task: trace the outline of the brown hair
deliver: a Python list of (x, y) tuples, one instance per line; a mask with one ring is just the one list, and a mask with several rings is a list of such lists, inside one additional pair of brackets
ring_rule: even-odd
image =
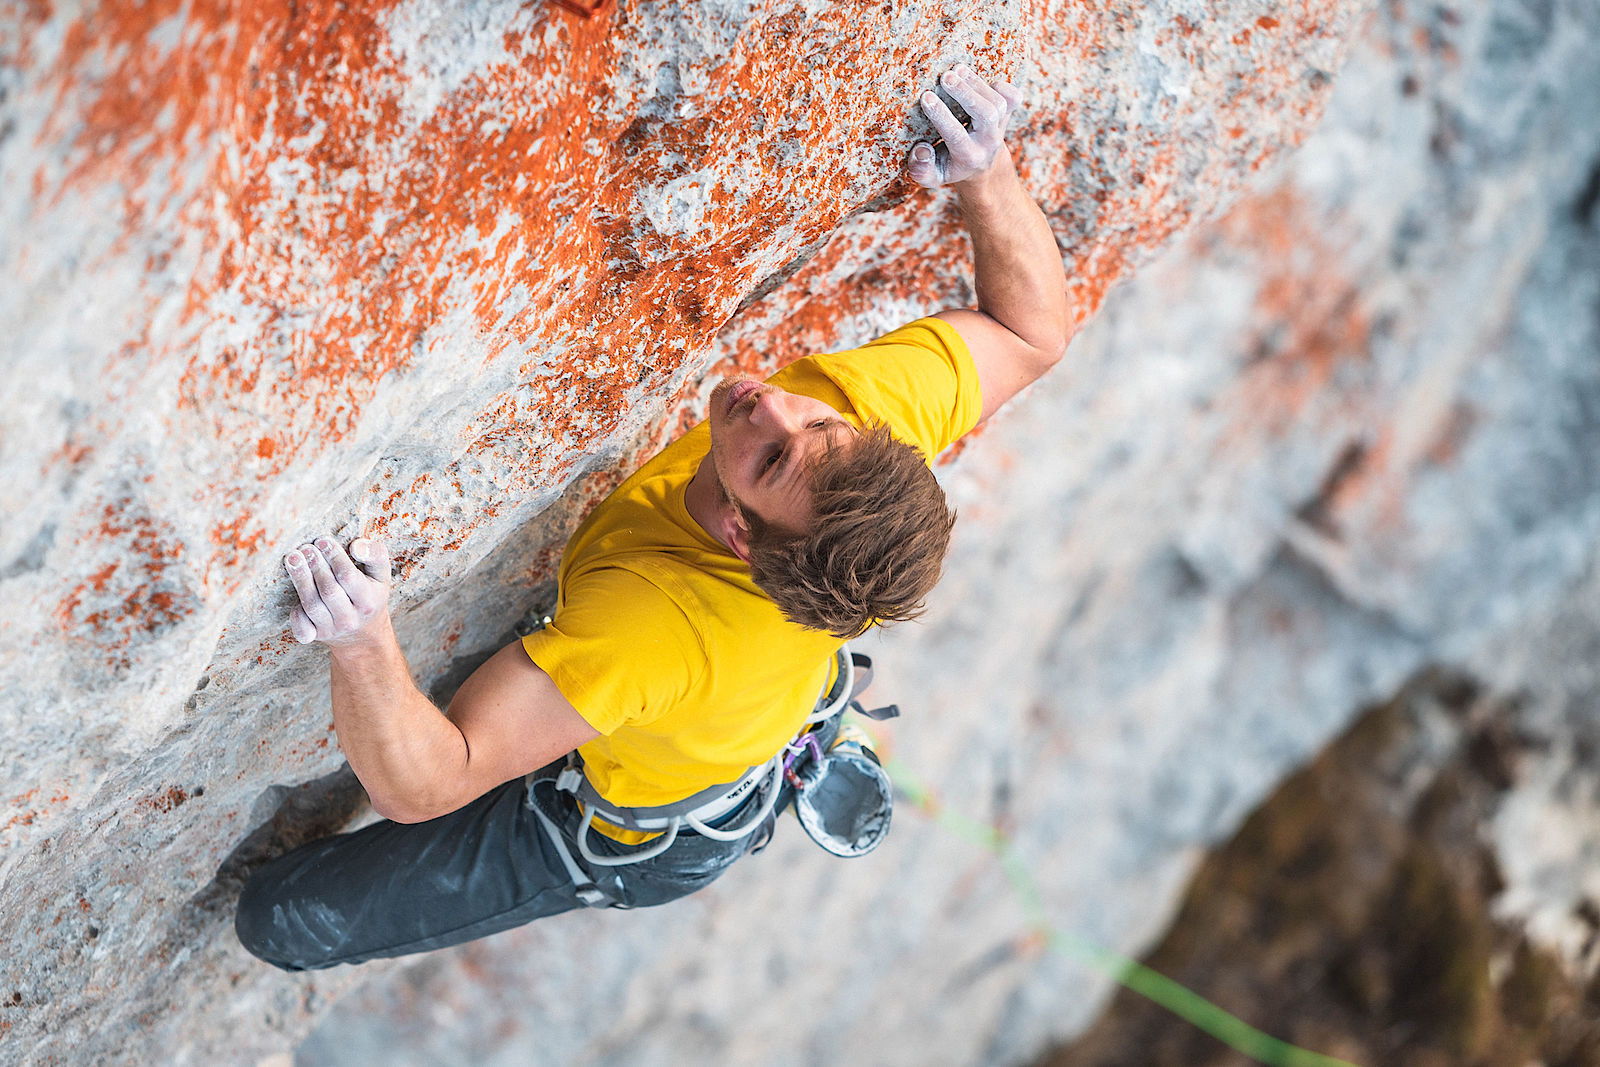
[(846, 639), (858, 636), (875, 623), (910, 620), (922, 614), (924, 598), (938, 581), (955, 516), (919, 449), (895, 439), (886, 426), (876, 424), (850, 443), (826, 450), (811, 469), (812, 515), (809, 530), (798, 535), (773, 527), (747, 508), (743, 513), (750, 530), (750, 566), (755, 583), (796, 623)]

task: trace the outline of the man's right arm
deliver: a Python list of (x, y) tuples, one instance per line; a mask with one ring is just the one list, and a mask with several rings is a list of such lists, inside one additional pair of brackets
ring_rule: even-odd
[(463, 788), (469, 800), (497, 784), (530, 773), (601, 735), (580, 714), (545, 671), (531, 660), (520, 639), (504, 647), (469, 676), (452, 699), (447, 716), (466, 738), (469, 752), (468, 781)]
[(398, 822), (421, 822), (447, 814), (502, 783), (534, 771), (598, 735), (524, 651), (520, 642), (507, 646), (474, 672), (460, 688), (446, 716), (417, 687), (391, 627), (387, 608), (389, 560), (380, 543), (361, 539), (351, 546), (363, 566), (359, 567), (331, 537), (289, 553), (286, 562), (300, 600), (290, 623), (296, 639), (330, 646), (334, 725), (341, 747), (380, 815)]

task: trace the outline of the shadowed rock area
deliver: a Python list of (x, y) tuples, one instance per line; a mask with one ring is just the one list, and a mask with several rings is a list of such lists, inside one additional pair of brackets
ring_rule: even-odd
[[(289, 1052), (311, 1063), (1019, 1063), (1088, 1026), (1110, 988), (1029, 939), (1025, 912), (985, 853), (904, 812), (884, 849), (856, 862), (823, 856), (793, 829), (703, 894), (653, 912), (572, 915), (424, 959), (289, 977), (245, 957), (227, 925), (237, 881), (254, 862), (362, 812), (329, 733), (326, 657), (289, 641), (281, 552), (319, 530), (386, 536), (399, 552), (396, 627), (424, 689), (442, 696), (548, 598), (559, 547), (588, 506), (695, 415), (713, 377), (857, 342), (970, 295), (964, 243), (948, 203), (906, 187), (898, 165), (917, 130), (904, 116), (931, 71), (962, 59), (1014, 81), (1031, 101), (1012, 143), (1062, 245), (1082, 331), (1065, 365), (941, 469), (963, 521), (928, 620), (863, 642), (881, 660), (880, 696), (908, 710), (883, 743), (962, 811), (1007, 830), (1031, 864), (1054, 922), (1127, 953), (1156, 939), (1201, 856), (1365, 708), (1435, 661), (1458, 664), (1495, 692), (1524, 692), (1569, 645), (1567, 693), (1593, 688), (1595, 535), (1600, 529), (1594, 161), (1600, 158), (1596, 12), (1586, 3), (1196, 5), (616, 3), (590, 21), (542, 4), (11, 6), (0, 25), (0, 260), (0, 356), (10, 384), (0, 455), (0, 726), (5, 729), (0, 910), (12, 934), (0, 986), (0, 1057), (17, 1062), (236, 1062)], [(1576, 701), (1548, 699), (1549, 750), (1495, 817), (1500, 909), (1567, 961), (1582, 953), (1570, 919), (1595, 867)]]
[[(1485, 831), (1531, 752), (1554, 740), (1526, 727), (1517, 701), (1484, 696), (1470, 678), (1435, 672), (1413, 682), (1390, 703), (1371, 710), (1306, 768), (1285, 781), (1197, 870), (1170, 929), (1143, 962), (1288, 1040), (1360, 1064), (1404, 1064), (1408, 1067), (1586, 1067), (1600, 1063), (1600, 977), (1569, 973), (1560, 956), (1530, 938), (1519, 922), (1496, 920), (1491, 907), (1506, 885)], [(1037, 1061), (1043, 1067), (1232, 1067), (1255, 1062), (1136, 995), (1122, 991), (1086, 1035)], [(1595, 900), (1585, 898), (1573, 916), (1590, 927), (1583, 953), (1592, 956), (1600, 925)]]

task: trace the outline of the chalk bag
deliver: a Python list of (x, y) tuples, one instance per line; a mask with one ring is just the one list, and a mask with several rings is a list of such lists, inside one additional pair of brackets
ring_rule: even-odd
[(791, 781), (795, 786), (795, 811), (804, 831), (824, 850), (842, 857), (861, 856), (875, 849), (888, 834), (893, 807), (892, 784), (869, 745), (866, 733), (853, 723), (843, 723), (830, 747), (796, 769)]

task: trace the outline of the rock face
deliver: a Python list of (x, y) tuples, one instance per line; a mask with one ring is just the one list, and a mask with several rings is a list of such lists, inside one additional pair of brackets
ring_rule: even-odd
[[(0, 33), (0, 335), (7, 382), (0, 663), (6, 750), (0, 909), (14, 935), (0, 991), (0, 1055), (19, 1061), (237, 1061), (294, 1047), (305, 1061), (790, 1062), (1012, 1062), (1085, 1025), (1107, 983), (1037, 949), (1000, 873), (970, 846), (908, 816), (872, 858), (839, 863), (788, 831), (701, 896), (653, 913), (571, 915), (425, 960), (290, 978), (250, 961), (228, 928), (239, 877), (265, 854), (359, 816), (361, 804), (331, 741), (324, 656), (287, 639), (280, 552), (322, 529), (386, 536), (401, 555), (396, 623), (417, 675), (440, 697), (543, 602), (565, 534), (616, 478), (692, 419), (708, 376), (844, 346), (969, 295), (964, 245), (949, 205), (905, 186), (897, 165), (917, 129), (905, 112), (930, 72), (961, 59), (1010, 77), (1032, 101), (1016, 140), (1022, 174), (1051, 214), (1085, 324), (1116, 282), (1145, 267), (1086, 328), (1060, 371), (944, 468), (965, 520), (930, 621), (868, 641), (887, 659), (883, 690), (912, 710), (893, 738), (902, 759), (964, 810), (1009, 829), (1062, 926), (1131, 952), (1159, 930), (1200, 849), (1226, 835), (1267, 790), (1368, 704), (1432, 658), (1540, 664), (1518, 636), (1592, 569), (1600, 483), (1594, 463), (1597, 272), (1588, 161), (1600, 153), (1593, 12), (1577, 0), (1420, 11), (1326, 5), (622, 3), (587, 21), (551, 5), (394, 3), (7, 10)], [(1530, 854), (1506, 906), (1563, 916), (1544, 875), (1562, 859)], [(1266, 165), (1309, 133), (1332, 93), (1328, 123), (1283, 171)]]

